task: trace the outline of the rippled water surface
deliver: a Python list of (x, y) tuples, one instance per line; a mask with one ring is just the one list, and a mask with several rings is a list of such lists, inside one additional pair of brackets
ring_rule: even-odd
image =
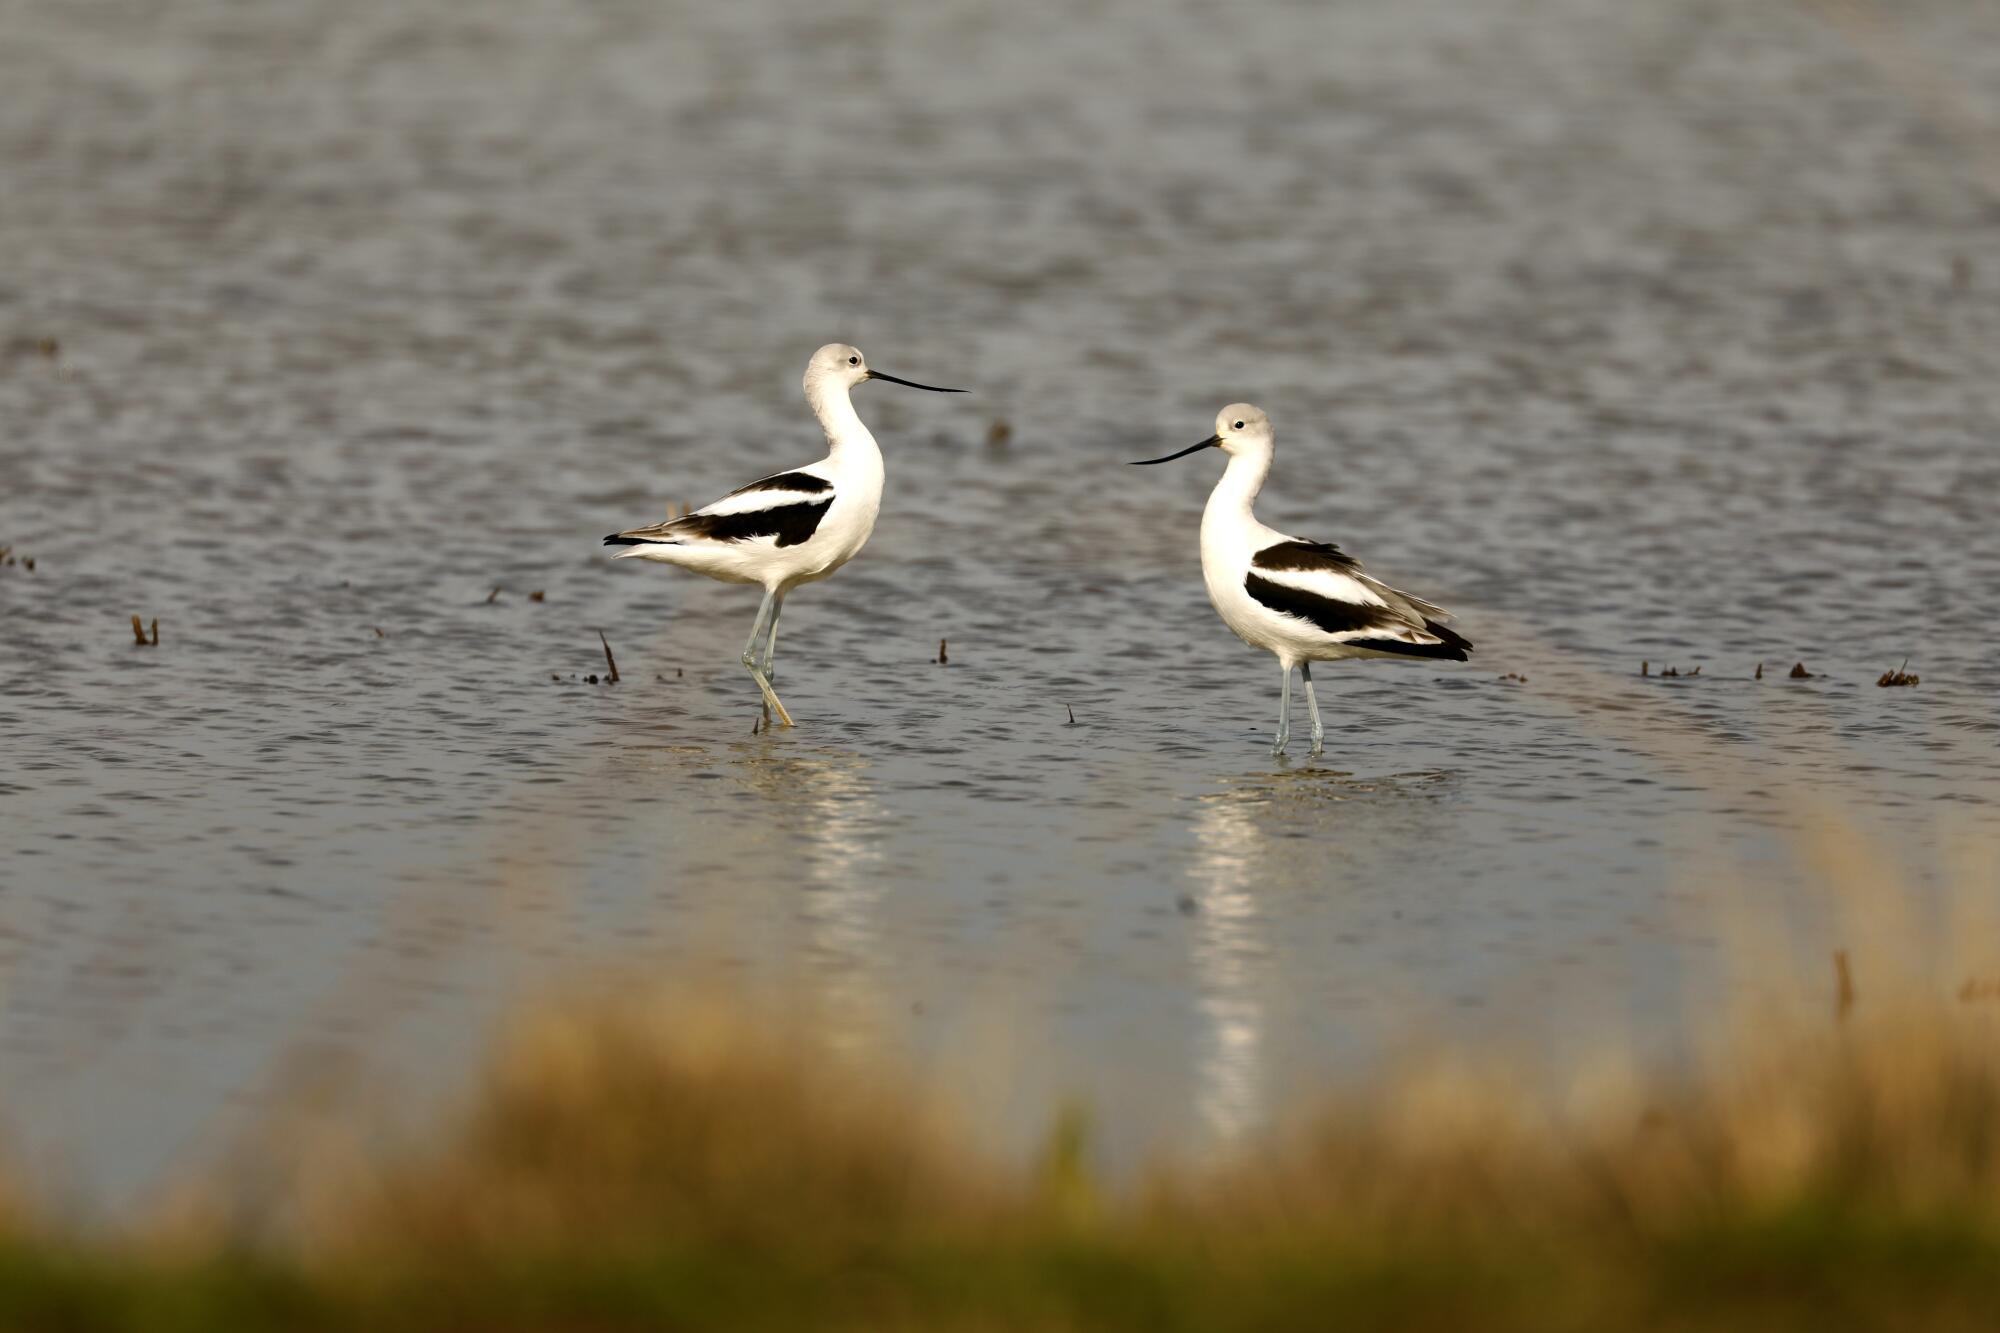
[[(86, 1198), (120, 1198), (222, 1143), (294, 1060), (361, 1051), (418, 1080), (464, 1069), (505, 996), (599, 960), (794, 978), (849, 1032), (943, 1071), (1003, 1139), (1031, 1139), (1066, 1095), (1102, 1109), (1113, 1156), (1229, 1140), (1407, 1030), (1562, 1049), (1611, 1024), (1667, 1040), (1714, 937), (1695, 900), (1743, 867), (1779, 866), (1803, 797), (1860, 810), (1920, 866), (1942, 830), (1994, 825), (2000, 396), (2000, 18), (1986, 5), (1925, 0), (1877, 30), (1838, 7), (1562, 0), (1328, 6), (836, 4), (31, 3), (0, 6), (0, 547), (0, 916), (0, 1079), (11, 1133)], [(1217, 406), (1242, 397), (1272, 411), (1281, 449), (1263, 517), (1360, 554), (1380, 576), (1451, 606), (1480, 651), (1467, 666), (1344, 665), (1320, 673), (1331, 733), (1323, 762), (1268, 757), (1278, 673), (1219, 627), (1201, 589), (1194, 536), (1216, 459), (1124, 469), (1207, 434)], [(796, 381), (813, 346), (839, 337), (892, 373), (975, 391), (950, 400), (872, 384), (857, 397), (890, 458), (883, 522), (861, 560), (787, 606), (778, 682), (802, 727), (753, 736), (756, 692), (735, 662), (756, 594), (604, 556), (598, 537), (819, 453)], [(1907, 654), (1918, 689), (1873, 684)], [(603, 630), (623, 679), (598, 685)]]

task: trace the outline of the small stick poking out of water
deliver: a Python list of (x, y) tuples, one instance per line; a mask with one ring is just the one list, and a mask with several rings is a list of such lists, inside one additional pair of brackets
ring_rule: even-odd
[(141, 617), (135, 614), (131, 618), (131, 626), (135, 636), (135, 642), (137, 646), (147, 646), (148, 641)]
[(1879, 678), (1877, 684), (1881, 687), (1916, 686), (1920, 679), (1917, 675), (1906, 671), (1907, 657), (1899, 668), (1886, 672)]
[(149, 644), (156, 647), (159, 643), (159, 623), (156, 617), (150, 621), (150, 633)]
[(1804, 666), (1802, 662), (1797, 662), (1788, 674), (1790, 679), (1808, 679), (1813, 678), (1814, 673), (1809, 672)]
[(1845, 1019), (1854, 1006), (1856, 996), (1847, 951), (1837, 949), (1833, 955), (1836, 978), (1836, 1018)]
[(1762, 680), (1763, 674), (1761, 660), (1756, 667), (1753, 679), (1758, 680)]
[(600, 640), (603, 646), (608, 668), (607, 683), (618, 683), (619, 675), (609, 644), (602, 631), (600, 631)]
[(1642, 661), (1641, 673), (1642, 677), (1650, 675), (1649, 662), (1645, 661)]
[(1066, 711), (1068, 714), (1068, 721), (1066, 725), (1075, 726), (1076, 722), (1073, 711), (1073, 707), (1066, 704)]
[(503, 589), (500, 585), (494, 586), (486, 600), (486, 604), (492, 604), (496, 602), (498, 597)]
[(545, 601), (545, 590), (535, 590), (530, 592), (529, 596), (529, 600), (533, 602), (540, 603)]
[(934, 662), (939, 665), (948, 665), (949, 661), (947, 649), (947, 640), (941, 639), (937, 657)]

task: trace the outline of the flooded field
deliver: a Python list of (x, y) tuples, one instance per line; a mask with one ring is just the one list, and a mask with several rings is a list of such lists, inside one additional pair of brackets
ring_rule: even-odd
[[(1225, 1144), (1412, 1031), (1560, 1054), (1613, 1029), (1670, 1048), (1715, 951), (1708, 897), (1802, 887), (1784, 852), (1808, 802), (1856, 813), (1921, 867), (1955, 834), (1996, 829), (2000, 590), (1999, 13), (1957, 0), (1898, 7), (1890, 30), (1840, 7), (1538, 1), (1277, 7), (841, 5), (309, 4), (181, 3), (0, 6), (0, 248), (0, 781), (0, 1112), (12, 1137), (82, 1201), (128, 1199), (202, 1156), (296, 1075), (360, 1058), (399, 1088), (448, 1087), (519, 986), (609, 960), (769, 979), (951, 1084), (999, 1140), (1031, 1140), (1069, 1097), (1155, 1136), (1104, 1147), (1129, 1162), (1160, 1144)], [(1202, 591), (1194, 537), (1211, 461), (1124, 468), (1200, 438), (1231, 399), (1268, 408), (1280, 447), (1264, 519), (1358, 553), (1381, 578), (1448, 604), (1478, 652), (1468, 665), (1337, 664), (1319, 675), (1330, 735), (1322, 761), (1269, 758), (1277, 672), (1219, 626)], [(814, 346), (840, 338), (891, 373), (973, 391), (949, 400), (872, 385), (856, 395), (889, 460), (882, 524), (856, 564), (788, 601), (778, 670), (797, 731), (752, 735), (757, 691), (736, 663), (756, 594), (606, 557), (599, 537), (819, 454), (797, 379)], [(1917, 688), (1876, 687), (1907, 656)]]

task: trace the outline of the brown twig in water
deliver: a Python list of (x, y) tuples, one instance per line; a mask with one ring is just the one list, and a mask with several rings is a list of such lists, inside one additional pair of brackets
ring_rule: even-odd
[(1068, 720), (1067, 725), (1076, 726), (1076, 721), (1074, 717), (1073, 708), (1066, 704), (1066, 711), (1068, 714)]
[(1845, 1019), (1853, 1008), (1855, 1001), (1855, 990), (1851, 973), (1847, 950), (1836, 950), (1833, 955), (1836, 978), (1836, 1018)]
[(948, 665), (949, 660), (947, 650), (947, 640), (941, 639), (937, 657), (934, 660), (937, 665)]
[(1650, 675), (1649, 666), (1649, 662), (1645, 661), (1642, 661), (1641, 673), (1642, 677)]
[(1753, 679), (1757, 680), (1761, 680), (1763, 676), (1762, 664), (1760, 660), (1756, 667)]
[(602, 631), (600, 631), (600, 640), (603, 646), (608, 668), (607, 683), (618, 683), (619, 675), (609, 644)]
[(1906, 671), (1907, 657), (1899, 668), (1886, 672), (1878, 679), (1877, 684), (1881, 687), (1914, 686), (1919, 683), (1921, 677)]
[(1790, 679), (1808, 679), (1813, 678), (1814, 673), (1809, 672), (1804, 666), (1802, 662), (1797, 662), (1788, 674)]
[(159, 623), (156, 617), (151, 620), (149, 645), (156, 646), (159, 644)]
[(131, 618), (131, 625), (135, 638), (136, 646), (147, 646), (148, 643), (141, 616), (134, 614)]
[(496, 600), (502, 590), (500, 585), (494, 586), (486, 600), (486, 604), (493, 604)]
[(529, 597), (530, 601), (539, 603), (545, 601), (545, 590), (535, 590), (530, 592)]

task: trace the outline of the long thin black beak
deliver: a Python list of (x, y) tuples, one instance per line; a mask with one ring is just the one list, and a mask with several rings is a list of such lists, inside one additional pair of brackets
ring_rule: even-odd
[(1214, 435), (1194, 445), (1164, 457), (1147, 460), (1137, 460), (1131, 465), (1153, 465), (1181, 458), (1206, 448), (1219, 446), (1222, 437)]
[(882, 380), (910, 387), (934, 392), (953, 393), (962, 393), (966, 390), (925, 385), (886, 374), (882, 372), (870, 369), (867, 373), (865, 378)]

